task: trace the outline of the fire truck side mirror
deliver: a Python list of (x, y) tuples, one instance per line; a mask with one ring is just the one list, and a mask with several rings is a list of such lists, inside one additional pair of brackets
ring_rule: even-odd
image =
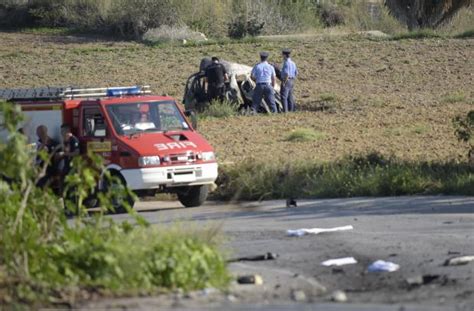
[(195, 129), (196, 130), (198, 125), (197, 124), (197, 118), (196, 114), (194, 110), (185, 110), (184, 115), (189, 118), (191, 122), (193, 129)]

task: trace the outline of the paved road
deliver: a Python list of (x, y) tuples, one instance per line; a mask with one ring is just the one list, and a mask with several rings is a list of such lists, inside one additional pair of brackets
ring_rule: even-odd
[[(461, 266), (442, 266), (445, 260), (453, 256), (474, 255), (474, 197), (419, 196), (412, 197), (331, 199), (298, 201), (297, 208), (286, 208), (284, 201), (272, 201), (232, 204), (209, 203), (199, 208), (186, 209), (174, 202), (142, 202), (137, 205), (141, 215), (154, 225), (163, 226), (179, 221), (188, 221), (197, 226), (219, 224), (228, 240), (224, 246), (233, 257), (256, 255), (268, 252), (280, 254), (278, 260), (255, 262), (242, 262), (231, 264), (230, 268), (235, 274), (260, 273), (266, 282), (263, 286), (245, 285), (233, 285), (230, 294), (211, 295), (206, 292), (182, 299), (176, 298), (132, 301), (135, 309), (155, 304), (173, 306), (189, 310), (222, 309), (224, 304), (226, 310), (258, 310), (377, 310), (474, 310), (474, 262)], [(352, 225), (354, 230), (299, 237), (286, 237), (286, 229), (309, 228), (325, 228)], [(400, 264), (400, 270), (392, 273), (367, 273), (367, 266), (376, 259), (388, 260)], [(356, 257), (358, 264), (335, 269), (321, 266), (323, 260), (348, 256)], [(411, 288), (405, 283), (406, 278), (433, 274), (439, 277), (431, 283)], [(329, 304), (333, 290), (343, 290), (348, 298), (348, 304)], [(295, 302), (295, 292), (306, 293), (301, 302)], [(127, 219), (128, 215), (114, 215), (115, 220)], [(124, 300), (118, 305), (129, 306), (130, 300)]]

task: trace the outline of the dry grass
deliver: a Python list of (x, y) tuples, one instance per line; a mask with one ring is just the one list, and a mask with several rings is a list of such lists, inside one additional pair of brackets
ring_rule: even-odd
[[(215, 147), (221, 161), (245, 162), (255, 158), (268, 158), (269, 154), (274, 161), (291, 161), (295, 152), (300, 160), (330, 161), (350, 154), (377, 151), (385, 155), (394, 155), (403, 160), (456, 160), (466, 155), (465, 147), (455, 139), (451, 121), (455, 115), (465, 115), (473, 106), (474, 39), (439, 39), (388, 41), (373, 41), (360, 38), (337, 36), (307, 36), (279, 40), (232, 43), (228, 42), (202, 46), (162, 46), (155, 48), (136, 43), (86, 38), (29, 34), (0, 33), (0, 86), (5, 87), (25, 87), (49, 85), (124, 85), (148, 83), (157, 94), (166, 93), (180, 100), (183, 94), (185, 79), (197, 70), (201, 57), (217, 55), (224, 59), (253, 65), (257, 60), (259, 50), (271, 51), (270, 61), (280, 62), (281, 47), (293, 47), (294, 59), (300, 70), (300, 76), (296, 83), (297, 102), (309, 110), (283, 115), (250, 117), (240, 116), (223, 119), (210, 118), (201, 121), (199, 128)], [(326, 133), (326, 138), (302, 143), (286, 141), (288, 134), (296, 128), (314, 128)], [(308, 111), (320, 105), (322, 98), (327, 99), (330, 94), (332, 110)], [(465, 100), (454, 103), (442, 99), (448, 94), (464, 94)], [(412, 128), (421, 124), (423, 129)]]

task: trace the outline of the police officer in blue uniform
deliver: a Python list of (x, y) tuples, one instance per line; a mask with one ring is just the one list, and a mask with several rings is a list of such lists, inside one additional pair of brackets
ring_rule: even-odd
[(268, 52), (260, 52), (260, 58), (261, 62), (254, 66), (251, 73), (251, 78), (256, 82), (256, 86), (253, 92), (252, 101), (252, 112), (257, 112), (260, 106), (263, 97), (264, 97), (272, 113), (276, 113), (277, 111), (275, 101), (274, 89), (276, 76), (275, 72), (274, 67), (270, 65), (267, 61), (269, 54)]
[(283, 59), (283, 63), (281, 71), (281, 85), (280, 94), (284, 112), (290, 112), (295, 111), (295, 105), (296, 105), (293, 93), (294, 83), (296, 78), (298, 74), (298, 70), (296, 64), (291, 60), (290, 56), (291, 50), (289, 49), (283, 49), (282, 52)]

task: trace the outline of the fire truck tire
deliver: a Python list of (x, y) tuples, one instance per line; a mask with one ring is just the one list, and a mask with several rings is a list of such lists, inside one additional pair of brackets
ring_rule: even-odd
[(190, 186), (177, 193), (179, 201), (187, 208), (196, 207), (200, 206), (206, 201), (209, 191), (208, 185), (201, 185), (197, 186)]
[[(135, 202), (134, 198), (130, 194), (126, 194), (124, 197), (118, 200), (112, 200), (112, 204), (114, 209), (113, 213), (118, 214), (127, 213), (127, 208), (126, 210), (125, 203), (127, 203), (132, 209), (133, 207)], [(112, 172), (111, 174), (113, 178), (112, 181), (119, 182), (124, 186), (126, 186), (126, 183), (124, 179), (120, 173)], [(110, 181), (105, 180), (104, 183), (104, 191), (108, 191), (109, 188), (112, 188), (118, 185), (110, 184), (109, 185)]]

